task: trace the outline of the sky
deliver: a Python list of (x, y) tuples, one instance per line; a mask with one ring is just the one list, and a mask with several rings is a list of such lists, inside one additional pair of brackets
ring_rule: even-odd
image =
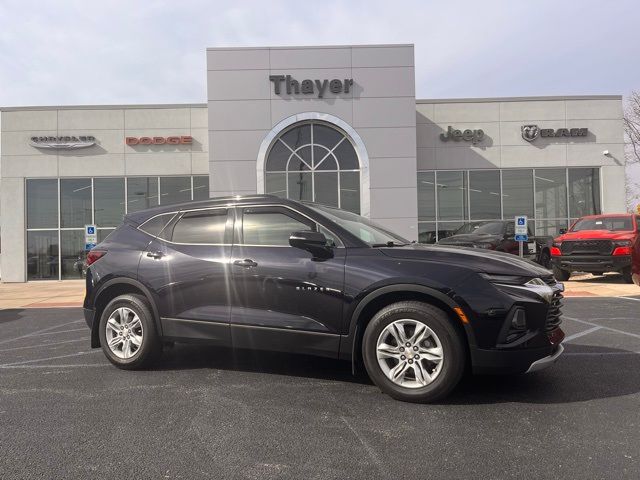
[(554, 0), (456, 1), (349, 1), (218, 1), (190, 0), (172, 1), (65, 1), (0, 0), (0, 106), (206, 102), (206, 47), (231, 46), (333, 45), (379, 43), (415, 43), (416, 98), (441, 98), (554, 95), (626, 94), (640, 88), (640, 13), (637, 0), (583, 1)]

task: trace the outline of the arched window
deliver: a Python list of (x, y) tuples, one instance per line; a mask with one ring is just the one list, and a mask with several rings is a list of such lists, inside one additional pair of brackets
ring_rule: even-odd
[(265, 169), (265, 193), (298, 200), (305, 200), (338, 207), (360, 214), (360, 166), (357, 154), (351, 141), (345, 133), (329, 123), (317, 121), (308, 121), (293, 125), (274, 139), (267, 154)]

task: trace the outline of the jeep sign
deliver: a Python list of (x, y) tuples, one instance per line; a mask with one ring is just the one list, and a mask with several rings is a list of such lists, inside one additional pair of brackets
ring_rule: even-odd
[(446, 133), (440, 133), (440, 139), (445, 142), (450, 140), (457, 141), (463, 140), (465, 141), (469, 141), (473, 144), (479, 143), (484, 138), (485, 134), (482, 129), (473, 129), (475, 130), (467, 129), (463, 130), (455, 129), (454, 130), (452, 126), (448, 126), (448, 129)]

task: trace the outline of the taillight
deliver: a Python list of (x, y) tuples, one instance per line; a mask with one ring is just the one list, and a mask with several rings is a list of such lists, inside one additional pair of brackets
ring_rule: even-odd
[(97, 250), (93, 249), (88, 252), (86, 260), (87, 266), (91, 265), (104, 256), (107, 252), (103, 250)]
[(560, 248), (555, 246), (553, 246), (550, 248), (550, 252), (551, 256), (561, 256), (562, 254)]
[(631, 255), (631, 247), (629, 246), (623, 246), (621, 247), (616, 247), (613, 252), (612, 255), (614, 256), (618, 256)]
[(617, 256), (632, 255), (632, 246), (630, 241), (615, 241), (614, 244), (614, 250), (612, 254), (613, 256)]

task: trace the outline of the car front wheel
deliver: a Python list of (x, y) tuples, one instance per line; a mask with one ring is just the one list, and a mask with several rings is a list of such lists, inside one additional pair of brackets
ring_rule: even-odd
[(432, 305), (415, 301), (404, 301), (387, 306), (377, 313), (367, 326), (363, 339), (363, 358), (366, 369), (371, 379), (382, 391), (399, 400), (420, 403), (432, 402), (444, 398), (458, 383), (464, 371), (466, 357), (463, 342), (446, 313)]
[(126, 294), (116, 297), (106, 307), (102, 313), (99, 326), (100, 343), (103, 351), (110, 362), (121, 369), (137, 369), (150, 366), (158, 357), (161, 352), (161, 346), (156, 332), (152, 314), (146, 299), (139, 295)]

